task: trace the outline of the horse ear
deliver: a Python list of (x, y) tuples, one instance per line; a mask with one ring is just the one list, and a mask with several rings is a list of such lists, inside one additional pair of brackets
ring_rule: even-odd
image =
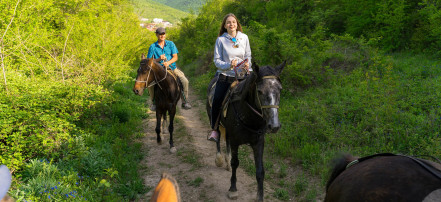
[(280, 75), (286, 64), (286, 59), (283, 63), (275, 67), (276, 70), (278, 75)]
[(154, 61), (153, 57), (151, 58), (149, 58), (148, 61), (148, 66), (153, 67)]
[(142, 53), (141, 60), (146, 59), (145, 55), (146, 54)]
[(258, 66), (257, 62), (254, 62), (252, 65), (252, 67), (253, 71), (254, 71), (258, 74), (260, 69), (259, 64)]

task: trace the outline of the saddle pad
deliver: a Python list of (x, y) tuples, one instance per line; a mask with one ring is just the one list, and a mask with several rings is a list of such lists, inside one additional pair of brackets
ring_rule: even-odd
[[(223, 117), (225, 117), (227, 112), (229, 103), (229, 99), (231, 95), (232, 90), (235, 88), (238, 83), (238, 81), (234, 81), (231, 85), (229, 90), (228, 90), (224, 99), (222, 103), (221, 110), (222, 108), (223, 114), (222, 112)], [(214, 84), (212, 85), (208, 94), (208, 99), (209, 107), (211, 108), (212, 106), (216, 84), (218, 82), (214, 82)]]
[(178, 90), (181, 91), (183, 89), (181, 81), (174, 72), (174, 71), (169, 68), (168, 67), (167, 71), (174, 79), (177, 83), (178, 85)]

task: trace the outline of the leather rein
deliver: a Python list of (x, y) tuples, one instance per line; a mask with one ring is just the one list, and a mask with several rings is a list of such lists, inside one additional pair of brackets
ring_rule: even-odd
[(155, 84), (159, 84), (158, 85), (162, 91), (162, 88), (160, 84), (160, 82), (161, 82), (166, 79), (168, 72), (169, 71), (165, 70), (166, 72), (164, 76), (161, 80), (158, 81), (157, 77), (154, 71), (153, 70), (154, 81), (149, 84), (147, 83), (149, 79), (151, 71), (152, 71), (152, 66), (148, 65), (147, 65), (149, 68), (149, 70), (147, 78), (145, 81), (137, 80), (134, 81), (138, 82), (145, 83), (145, 87), (143, 88), (148, 88), (155, 85)]

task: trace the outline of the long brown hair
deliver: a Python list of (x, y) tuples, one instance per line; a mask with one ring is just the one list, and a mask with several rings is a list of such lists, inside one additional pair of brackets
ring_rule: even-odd
[(237, 29), (235, 30), (243, 32), (242, 29), (241, 25), (238, 20), (236, 16), (232, 13), (230, 13), (226, 15), (223, 19), (220, 29), (218, 36), (218, 37), (220, 36), (225, 32), (227, 32), (227, 28), (226, 30), (225, 26), (227, 18), (231, 16), (235, 18), (237, 23)]

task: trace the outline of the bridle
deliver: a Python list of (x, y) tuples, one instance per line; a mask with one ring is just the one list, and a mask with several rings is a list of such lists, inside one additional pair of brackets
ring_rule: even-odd
[[(144, 88), (148, 88), (155, 85), (155, 84), (159, 84), (158, 85), (162, 91), (162, 88), (160, 84), (159, 83), (166, 79), (168, 72), (169, 71), (165, 70), (166, 72), (164, 76), (161, 80), (158, 81), (157, 77), (156, 76), (155, 72), (153, 72), (154, 80), (154, 81), (149, 84), (147, 83), (149, 79), (150, 74), (152, 70), (152, 66), (148, 65), (147, 65), (149, 68), (149, 70), (147, 78), (145, 81), (137, 80), (138, 79), (134, 80), (137, 82), (146, 83)], [(142, 68), (141, 66), (140, 68)]]
[[(257, 85), (256, 86), (256, 96), (258, 108), (260, 108), (261, 113), (253, 107), (247, 102), (246, 102), (250, 109), (252, 109), (255, 113), (261, 117), (263, 117), (263, 109), (269, 109), (274, 108), (278, 109), (279, 107), (279, 105), (262, 105), (258, 94)], [(280, 83), (280, 81), (279, 77), (275, 76), (263, 76), (262, 79), (277, 79)]]
[[(261, 109), (270, 108), (279, 108), (279, 106), (277, 105), (262, 105), (258, 95), (258, 93), (257, 93), (256, 93), (258, 102), (259, 105)], [(279, 80), (279, 77), (275, 76), (264, 76), (263, 75), (262, 80), (265, 79), (275, 79)], [(257, 84), (256, 86), (256, 91), (257, 92)]]

